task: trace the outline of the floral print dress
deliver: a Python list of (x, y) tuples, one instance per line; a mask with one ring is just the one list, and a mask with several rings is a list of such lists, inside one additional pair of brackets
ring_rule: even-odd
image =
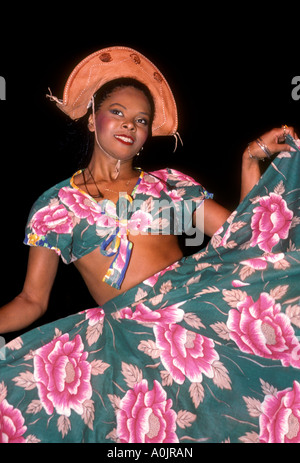
[[(257, 184), (204, 248), (161, 271), (101, 307), (91, 308), (30, 331), (7, 344), (0, 363), (0, 442), (199, 443), (300, 443), (300, 288), (299, 284), (300, 270), (300, 152), (298, 144), (289, 138), (295, 152), (281, 152), (270, 165)], [(26, 235), (28, 244), (50, 246), (69, 263), (99, 245), (99, 238), (107, 240), (104, 229), (110, 225), (108, 214), (99, 215), (98, 205), (72, 198), (71, 185), (60, 185), (55, 195), (45, 198), (47, 204), (32, 210)], [(122, 271), (126, 266), (126, 255), (130, 246), (128, 236), (119, 232), (124, 220), (148, 230), (155, 220), (158, 227), (170, 226), (158, 216), (147, 217), (156, 185), (158, 198), (166, 191), (177, 209), (189, 188), (198, 188), (198, 193), (191, 192), (191, 213), (209, 194), (189, 179), (165, 169), (150, 186), (140, 208), (125, 217), (113, 210), (110, 214), (121, 223), (119, 230), (113, 230), (101, 251), (114, 253), (117, 263), (106, 273), (110, 284), (119, 284)], [(95, 240), (84, 238), (92, 229)], [(138, 187), (143, 187), (142, 179), (136, 189), (137, 194), (144, 194)], [(76, 236), (80, 236), (82, 241), (76, 244)]]

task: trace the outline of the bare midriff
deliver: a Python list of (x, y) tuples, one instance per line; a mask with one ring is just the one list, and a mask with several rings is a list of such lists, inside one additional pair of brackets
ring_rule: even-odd
[(102, 281), (114, 257), (108, 257), (101, 254), (100, 249), (96, 249), (78, 260), (74, 263), (84, 280), (90, 292), (96, 303), (100, 306), (106, 302), (119, 295), (145, 280), (156, 273), (182, 258), (182, 252), (179, 246), (177, 237), (173, 235), (139, 235), (133, 236), (129, 235), (128, 239), (133, 243), (133, 247), (129, 264), (125, 276), (124, 280), (119, 290)]

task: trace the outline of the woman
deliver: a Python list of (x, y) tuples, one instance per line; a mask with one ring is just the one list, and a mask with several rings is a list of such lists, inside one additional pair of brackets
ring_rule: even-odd
[[(277, 285), (268, 293), (265, 288), (289, 274), (292, 282), (296, 274), (296, 253), (296, 237), (289, 247), (287, 240), (298, 223), (283, 194), (294, 196), (293, 181), (283, 174), (269, 195), (261, 197), (259, 161), (283, 150), (287, 159), (299, 154), (293, 128), (285, 126), (271, 131), (249, 145), (243, 154), (241, 204), (233, 214), (215, 202), (207, 191), (190, 177), (169, 168), (147, 173), (133, 168), (133, 160), (141, 151), (149, 135), (177, 135), (177, 110), (171, 91), (163, 76), (145, 57), (130, 49), (114, 47), (93, 54), (78, 65), (67, 82), (63, 102), (51, 96), (73, 120), (86, 115), (89, 131), (95, 136), (92, 154), (84, 169), (44, 193), (33, 206), (27, 227), (25, 242), (31, 246), (23, 292), (0, 310), (0, 333), (15, 331), (29, 325), (46, 311), (60, 255), (66, 263), (75, 263), (98, 307), (39, 328), (7, 345), (7, 366), (3, 367), (2, 440), (21, 442), (151, 442), (294, 441), (299, 441), (300, 409), (291, 405), (284, 412), (285, 431), (273, 422), (269, 410), (281, 407), (280, 396), (287, 396), (292, 405), (300, 391), (298, 353), (299, 343), (290, 317), (276, 301), (289, 293), (284, 303), (293, 307), (299, 296), (294, 285)], [(192, 219), (194, 224), (212, 239), (205, 251), (183, 258), (176, 236), (185, 232)], [(266, 395), (284, 385), (283, 390), (260, 403), (258, 398), (245, 399), (254, 389), (261, 399), (257, 386), (262, 384)], [(31, 413), (39, 416), (38, 425), (30, 418)]]

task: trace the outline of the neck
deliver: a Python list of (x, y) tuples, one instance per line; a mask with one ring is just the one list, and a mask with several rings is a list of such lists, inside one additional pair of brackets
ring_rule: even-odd
[[(88, 167), (92, 173), (94, 178), (98, 181), (100, 180), (109, 182), (131, 178), (135, 172), (135, 170), (132, 165), (132, 159), (129, 160), (119, 161), (111, 157), (112, 156), (108, 157), (99, 151), (100, 150), (95, 149)], [(116, 171), (116, 167), (118, 167), (118, 172)]]

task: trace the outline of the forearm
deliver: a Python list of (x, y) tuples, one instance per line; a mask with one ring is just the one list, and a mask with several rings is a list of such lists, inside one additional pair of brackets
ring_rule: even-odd
[(38, 303), (32, 300), (27, 296), (25, 294), (21, 293), (9, 303), (0, 308), (0, 333), (2, 334), (15, 331), (20, 330), (27, 327), (39, 318), (45, 313), (47, 306), (42, 306)]
[(250, 157), (248, 147), (243, 154), (242, 163), (241, 180), (241, 184), (240, 203), (244, 198), (248, 194), (258, 181), (260, 179), (261, 173), (258, 159)]
[(0, 308), (0, 334), (19, 330), (27, 327), (39, 318), (46, 312), (52, 287), (56, 274), (59, 258), (55, 252), (46, 248), (40, 247), (30, 247), (28, 266), (25, 280), (23, 288), (20, 294), (7, 304)]
[(289, 134), (293, 137), (299, 138), (292, 127), (283, 126), (283, 127), (274, 129), (266, 133), (256, 140), (251, 142), (245, 150), (243, 154), (241, 181), (241, 190), (240, 201), (242, 201), (259, 180), (261, 175), (260, 167), (259, 163), (267, 157), (269, 158), (275, 154), (283, 150), (292, 151), (292, 147), (285, 143), (285, 137)]

